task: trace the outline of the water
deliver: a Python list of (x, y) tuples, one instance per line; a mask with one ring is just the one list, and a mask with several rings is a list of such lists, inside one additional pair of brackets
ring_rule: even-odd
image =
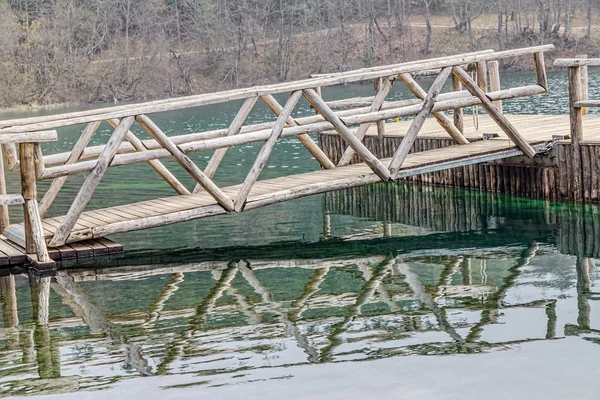
[[(586, 207), (439, 188), (382, 184), (364, 189), (306, 198), (235, 215), (223, 216), (114, 237), (129, 250), (123, 257), (92, 262), (59, 272), (55, 277), (29, 277), (25, 273), (0, 277), (2, 327), (0, 334), (0, 393), (5, 396), (45, 395), (49, 398), (112, 398), (123, 395), (134, 398), (282, 398), (419, 398), (468, 399), (491, 398), (592, 398), (598, 386), (593, 375), (600, 355), (599, 275), (595, 264), (600, 256), (600, 214), (596, 205)], [(89, 207), (99, 208), (172, 193), (146, 164), (111, 169)], [(167, 113), (156, 118), (156, 123), (171, 134), (225, 127), (236, 110), (234, 104)], [(293, 139), (279, 142), (261, 178), (314, 170), (317, 163)], [(565, 73), (550, 74), (551, 95), (504, 103), (507, 113), (566, 113)], [(260, 148), (256, 145), (231, 149), (215, 178), (220, 186), (241, 182)], [(70, 177), (53, 214), (64, 214), (66, 202), (76, 194), (83, 177)], [(74, 142), (77, 129), (60, 130), (61, 141), (44, 149), (48, 152), (66, 151)], [(325, 90), (325, 96), (365, 95), (372, 89), (366, 85)], [(250, 115), (253, 121), (273, 120), (263, 106)], [(188, 187), (194, 184), (174, 163), (165, 162)], [(592, 73), (591, 96), (600, 97), (600, 79)], [(508, 77), (507, 84), (533, 80), (531, 74)], [(201, 167), (207, 163), (209, 154), (193, 155)], [(95, 143), (105, 142), (110, 130), (104, 128)], [(310, 114), (307, 104), (302, 104), (296, 115)], [(18, 192), (18, 181), (11, 179), (8, 188)], [(400, 89), (393, 96), (408, 97)]]

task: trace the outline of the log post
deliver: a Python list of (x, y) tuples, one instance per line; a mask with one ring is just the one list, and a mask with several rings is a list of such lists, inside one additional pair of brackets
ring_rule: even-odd
[[(377, 121), (377, 130), (378, 136), (380, 140), (385, 136), (385, 120), (379, 120), (381, 121)], [(381, 92), (383, 85), (383, 77), (378, 77), (380, 78), (376, 78), (374, 82), (375, 96), (377, 96), (377, 94)]]
[[(2, 233), (10, 223), (9, 218), (8, 204), (2, 204), (0, 207), (0, 233)], [(2, 152), (0, 152), (0, 195), (5, 195), (7, 194), (5, 174), (4, 163)]]
[[(20, 165), (22, 192), (22, 196), (24, 200), (24, 220), (25, 250), (31, 259), (34, 268), (42, 270), (55, 268), (55, 264), (50, 258), (47, 249), (37, 202), (35, 150), (36, 143), (26, 142), (28, 143), (20, 143), (19, 149), (20, 157)], [(38, 259), (31, 258), (34, 253)]]
[(568, 68), (569, 92), (570, 116), (570, 124), (572, 159), (571, 172), (572, 170), (571, 183), (571, 196), (573, 200), (577, 202), (582, 200), (582, 180), (581, 157), (581, 152), (580, 143), (583, 139), (582, 108), (576, 107), (576, 103), (581, 100), (583, 96), (583, 92), (581, 84), (581, 67), (576, 66)]
[[(488, 71), (489, 75), (490, 87), (491, 92), (493, 92), (501, 90), (501, 85), (499, 67), (499, 61), (496, 60), (488, 62)], [(497, 100), (493, 102), (493, 103), (500, 113), (503, 113), (502, 102), (503, 101)]]
[(537, 80), (537, 84), (542, 87), (547, 91), (548, 87), (545, 63), (544, 52), (539, 52), (534, 54), (534, 58)]
[(487, 93), (488, 91), (487, 68), (487, 63), (484, 61), (480, 61), (476, 63), (477, 79), (477, 83), (478, 87), (484, 92)]
[[(462, 133), (464, 133), (464, 113), (462, 108), (457, 108), (453, 110), (453, 119), (455, 127)], [(462, 85), (459, 79), (454, 75), (452, 77), (453, 91), (458, 92), (462, 92)]]
[[(581, 77), (582, 97), (582, 101), (585, 101), (589, 99), (589, 88), (588, 67), (586, 66), (581, 66)], [(581, 107), (582, 115), (588, 115), (588, 107)], [(589, 57), (586, 55), (580, 55), (575, 58), (583, 59), (587, 59)]]

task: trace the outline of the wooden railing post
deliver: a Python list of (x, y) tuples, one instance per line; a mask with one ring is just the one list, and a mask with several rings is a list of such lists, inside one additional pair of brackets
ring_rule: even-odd
[[(8, 205), (3, 203), (0, 207), (0, 232), (1, 234), (9, 224), (9, 218)], [(3, 156), (0, 150), (0, 195), (6, 195), (7, 193)]]
[[(490, 86), (490, 91), (493, 92), (501, 90), (501, 85), (499, 67), (499, 61), (495, 60), (493, 61), (489, 61), (487, 65), (488, 69)], [(494, 106), (497, 108), (500, 113), (503, 113), (502, 101), (498, 100), (493, 102)]]
[(24, 223), (25, 249), (27, 254), (33, 254), (37, 255), (37, 260), (31, 260), (37, 269), (50, 269), (55, 267), (55, 263), (50, 259), (45, 241), (42, 224), (37, 201), (36, 174), (36, 144), (31, 142), (28, 142), (19, 144), (20, 167), (22, 191), (22, 196), (24, 200)]
[[(582, 101), (585, 101), (589, 99), (589, 95), (588, 93), (589, 89), (588, 74), (588, 66), (581, 66), (580, 69), (581, 78), (582, 96)], [(588, 115), (588, 107), (581, 107), (582, 115)], [(587, 59), (589, 57), (586, 55), (580, 55), (575, 58), (583, 59)]]
[(581, 74), (581, 66), (574, 66), (568, 68), (569, 94), (570, 122), (571, 143), (572, 151), (572, 162), (571, 169), (572, 173), (571, 180), (571, 196), (574, 201), (582, 201), (582, 180), (581, 157), (580, 143), (583, 139), (582, 108), (576, 106), (577, 102), (582, 100), (583, 94)]
[[(379, 120), (381, 121), (377, 121), (377, 130), (378, 136), (381, 140), (385, 135), (385, 120)], [(375, 79), (374, 84), (375, 96), (376, 96), (381, 92), (383, 85), (383, 79), (384, 78), (380, 77)]]
[[(462, 108), (457, 108), (453, 110), (453, 119), (455, 127), (462, 133), (464, 133), (464, 113)], [(454, 75), (452, 75), (452, 79), (453, 91), (458, 92), (462, 92), (462, 85), (459, 79)]]

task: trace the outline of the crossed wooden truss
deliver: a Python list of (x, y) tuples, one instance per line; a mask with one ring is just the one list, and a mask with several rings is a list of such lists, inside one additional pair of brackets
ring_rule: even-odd
[[(216, 208), (224, 212), (243, 212), (249, 196), (279, 139), (287, 137), (296, 137), (325, 170), (347, 167), (356, 153), (381, 181), (390, 181), (396, 179), (427, 117), (431, 114), (458, 145), (469, 144), (462, 132), (462, 108), (480, 105), (524, 154), (532, 158), (537, 153), (501, 112), (501, 100), (544, 93), (547, 88), (543, 53), (553, 46), (537, 47), (500, 52), (486, 51), (436, 59), (360, 70), (314, 78), (303, 81), (169, 100), (47, 117), (34, 120), (0, 122), (0, 132), (22, 133), (85, 123), (85, 128), (70, 152), (43, 156), (40, 144), (22, 143), (21, 148), (21, 171), (24, 176), (34, 171), (37, 179), (54, 179), (39, 204), (39, 218), (44, 218), (70, 175), (89, 172), (66, 214), (56, 226), (48, 245), (54, 248), (79, 239), (71, 234), (109, 167), (146, 162), (180, 195), (204, 192), (214, 200)], [(168, 136), (147, 114), (228, 101), (233, 99), (244, 100), (228, 128), (178, 136)], [(264, 141), (248, 175), (232, 195), (214, 183), (213, 178), (229, 147)], [(379, 160), (363, 143), (363, 139), (372, 123), (377, 123), (381, 132), (385, 120), (413, 115), (414, 119), (391, 160)], [(319, 94), (321, 87), (347, 82), (357, 82), (375, 79), (377, 92), (368, 106), (336, 112)], [(537, 81), (535, 85), (506, 89), (499, 88), (498, 60), (533, 54), (537, 72)], [(334, 164), (312, 139), (309, 133), (335, 130), (348, 146), (338, 164)], [(245, 125), (246, 120), (259, 100), (265, 103), (277, 117), (273, 123)], [(172, 157), (195, 180), (196, 186), (191, 190), (185, 187), (159, 159)], [(28, 252), (44, 253), (46, 239), (30, 229), (31, 224), (26, 220), (25, 234)], [(414, 100), (386, 101), (396, 80), (402, 81), (414, 95)], [(115, 128), (107, 143), (101, 146), (88, 146), (103, 120)], [(436, 77), (428, 91), (418, 84), (412, 74), (424, 70), (434, 70)], [(293, 111), (303, 96), (318, 114), (294, 119)], [(203, 171), (187, 154), (213, 150), (214, 154)], [(130, 224), (129, 231), (155, 226), (155, 219), (145, 224), (143, 219)], [(17, 166), (16, 149), (5, 146), (10, 168)], [(135, 122), (152, 138), (142, 141), (131, 130)], [(476, 82), (465, 69), (463, 65), (474, 65), (478, 72)], [(285, 104), (279, 104), (273, 94), (290, 92)], [(454, 92), (442, 93), (442, 89), (452, 75)], [(35, 193), (35, 181), (24, 186), (24, 190)], [(492, 92), (488, 91), (488, 66), (490, 70)], [(454, 109), (454, 120), (443, 113)], [(282, 194), (272, 193), (273, 200)], [(353, 132), (349, 126), (358, 126)]]

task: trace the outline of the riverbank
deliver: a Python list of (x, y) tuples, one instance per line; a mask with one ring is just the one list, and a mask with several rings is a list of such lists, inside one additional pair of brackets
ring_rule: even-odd
[[(190, 95), (305, 78), (315, 73), (330, 73), (360, 68), (457, 54), (484, 49), (502, 50), (548, 43), (555, 44), (556, 50), (548, 54), (547, 65), (552, 65), (552, 59), (585, 54), (596, 57), (600, 52), (600, 30), (595, 26), (591, 40), (587, 39), (583, 20), (577, 20), (569, 38), (565, 39), (559, 32), (550, 37), (542, 37), (533, 30), (520, 34), (510, 32), (498, 33), (491, 14), (482, 16), (473, 21), (471, 34), (457, 30), (450, 15), (431, 16), (431, 36), (428, 42), (428, 28), (422, 16), (413, 16), (402, 27), (379, 24), (375, 27), (365, 22), (355, 22), (326, 29), (308, 29), (292, 33), (287, 37), (273, 37), (265, 34), (260, 37), (249, 36), (242, 47), (207, 48), (203, 43), (191, 41), (180, 44), (162, 42), (150, 43), (133, 39), (124, 53), (120, 46), (79, 60), (60, 60), (56, 54), (42, 66), (38, 65), (28, 71), (18, 59), (4, 60), (5, 73), (0, 80), (0, 107), (6, 109), (33, 109), (94, 104), (105, 105), (130, 101), (142, 101)], [(533, 71), (532, 62), (507, 60), (499, 67), (505, 71), (516, 72)]]

